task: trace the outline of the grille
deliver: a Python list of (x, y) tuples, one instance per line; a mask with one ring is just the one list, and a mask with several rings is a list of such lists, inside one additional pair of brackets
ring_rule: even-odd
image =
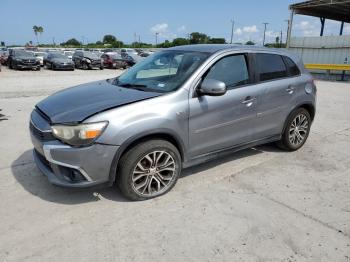
[(23, 63), (28, 64), (33, 64), (37, 61), (36, 60), (32, 60), (28, 59), (29, 60), (23, 60)]
[(31, 121), (30, 123), (30, 129), (33, 135), (41, 141), (46, 141), (55, 140), (54, 135), (53, 137), (52, 132), (44, 132), (35, 127)]

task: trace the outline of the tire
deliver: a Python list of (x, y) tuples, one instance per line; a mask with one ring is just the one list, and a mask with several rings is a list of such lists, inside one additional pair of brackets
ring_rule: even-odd
[(89, 69), (89, 67), (87, 63), (83, 62), (82, 65), (82, 69), (87, 70)]
[(55, 70), (55, 66), (52, 62), (51, 65), (51, 70)]
[(168, 141), (162, 140), (149, 140), (136, 145), (125, 153), (119, 161), (117, 179), (117, 184), (122, 194), (127, 198), (134, 201), (141, 200), (145, 200), (160, 196), (170, 191), (174, 187), (181, 172), (181, 157), (176, 147)]
[(305, 143), (308, 137), (310, 131), (311, 123), (311, 118), (309, 113), (306, 109), (302, 108), (298, 108), (290, 114), (286, 122), (283, 134), (282, 133), (282, 138), (277, 144), (281, 149), (289, 151), (295, 151), (301, 148)]
[(100, 70), (103, 70), (105, 68), (102, 66), (100, 66)]

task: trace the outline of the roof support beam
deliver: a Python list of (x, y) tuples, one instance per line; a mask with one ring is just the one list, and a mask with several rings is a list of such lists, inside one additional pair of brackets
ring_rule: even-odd
[(323, 17), (320, 18), (321, 23), (321, 27), (320, 36), (323, 36), (324, 30), (325, 20), (327, 20)]
[(341, 22), (340, 33), (339, 34), (340, 36), (343, 35), (344, 21)]
[(286, 48), (289, 48), (290, 46), (291, 34), (292, 30), (293, 20), (295, 12), (296, 11), (292, 10), (291, 9), (290, 18), (288, 21), (287, 39)]

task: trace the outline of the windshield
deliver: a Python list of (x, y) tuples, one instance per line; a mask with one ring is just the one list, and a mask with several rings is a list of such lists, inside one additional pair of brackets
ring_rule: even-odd
[(31, 52), (26, 51), (22, 50), (17, 50), (19, 51), (15, 51), (15, 56), (20, 57), (34, 57), (34, 54)]
[(145, 91), (168, 92), (174, 91), (180, 87), (186, 80), (205, 60), (210, 55), (206, 53), (179, 51), (162, 51), (151, 56), (140, 62), (131, 68), (119, 77), (116, 82), (117, 85), (132, 88), (141, 89)]
[(50, 55), (52, 56), (50, 57), (55, 58), (66, 58), (66, 56), (60, 53), (54, 53)]
[(91, 52), (84, 52), (84, 57), (87, 57), (93, 59), (98, 59), (101, 57), (95, 53)]

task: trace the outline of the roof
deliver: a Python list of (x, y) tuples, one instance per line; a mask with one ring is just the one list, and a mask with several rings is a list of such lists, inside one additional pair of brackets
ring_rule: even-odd
[(186, 45), (178, 46), (166, 49), (167, 50), (191, 51), (196, 52), (214, 53), (225, 50), (238, 50), (236, 51), (243, 50), (247, 50), (252, 49), (258, 51), (266, 51), (270, 52), (275, 49), (256, 46), (250, 45), (244, 45), (224, 44), (197, 44), (193, 45)]
[(307, 1), (295, 4), (290, 5), (289, 8), (297, 14), (324, 18), (339, 21), (350, 23), (350, 0), (310, 0), (312, 1)]

